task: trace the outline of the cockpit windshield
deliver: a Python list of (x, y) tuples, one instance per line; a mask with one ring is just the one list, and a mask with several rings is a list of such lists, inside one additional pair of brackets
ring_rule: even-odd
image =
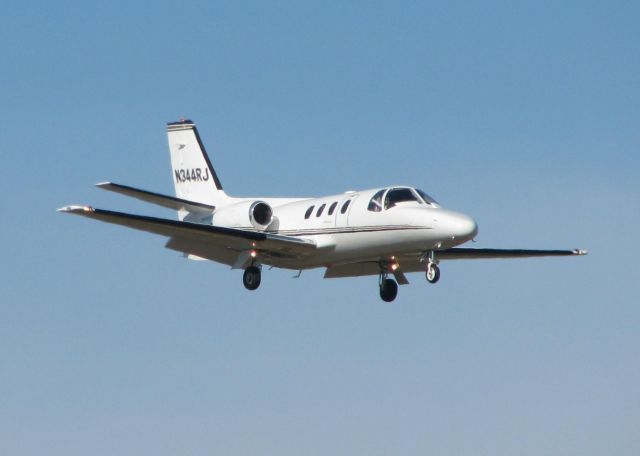
[(368, 206), (368, 210), (374, 212), (378, 212), (382, 211), (383, 206), (382, 205), (382, 199), (386, 189), (382, 189), (375, 194), (370, 201)]
[(373, 212), (379, 212), (392, 208), (400, 203), (409, 202), (414, 202), (420, 204), (426, 204), (432, 206), (438, 206), (438, 203), (430, 196), (421, 190), (405, 187), (398, 187), (394, 188), (388, 188), (382, 189), (376, 192), (369, 202), (367, 209)]
[(388, 209), (393, 207), (399, 203), (404, 202), (408, 202), (412, 201), (419, 202), (418, 198), (410, 188), (391, 188), (387, 193), (385, 197), (384, 204), (384, 208)]
[(429, 195), (425, 192), (419, 189), (415, 189), (416, 191), (424, 201), (425, 203), (433, 205), (439, 205), (439, 203)]

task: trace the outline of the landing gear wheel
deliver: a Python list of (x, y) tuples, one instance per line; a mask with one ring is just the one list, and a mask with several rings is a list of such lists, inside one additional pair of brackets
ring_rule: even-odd
[(250, 266), (245, 269), (243, 276), (243, 283), (246, 289), (251, 290), (256, 290), (259, 286), (261, 282), (261, 271), (258, 267), (254, 266)]
[(427, 281), (433, 284), (437, 283), (440, 277), (440, 272), (439, 268), (436, 264), (432, 264), (427, 268), (426, 273), (426, 277)]
[(392, 279), (387, 279), (382, 280), (380, 287), (380, 296), (383, 301), (388, 302), (392, 302), (397, 296), (398, 290), (398, 286), (396, 282)]

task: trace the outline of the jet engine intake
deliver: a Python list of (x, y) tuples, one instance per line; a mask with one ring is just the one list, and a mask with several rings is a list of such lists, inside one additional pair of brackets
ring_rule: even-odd
[(249, 218), (251, 223), (255, 228), (263, 230), (267, 228), (273, 219), (273, 211), (270, 205), (263, 201), (256, 201), (251, 204), (249, 211)]

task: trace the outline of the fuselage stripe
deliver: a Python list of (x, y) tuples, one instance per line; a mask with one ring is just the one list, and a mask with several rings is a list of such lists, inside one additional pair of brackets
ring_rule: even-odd
[[(293, 236), (319, 235), (340, 234), (362, 233), (371, 232), (397, 231), (418, 230), (431, 230), (431, 227), (422, 226), (400, 225), (389, 225), (385, 226), (375, 226), (331, 228), (317, 228), (290, 230), (266, 231), (263, 233)], [(242, 230), (259, 231), (252, 227), (241, 227)]]

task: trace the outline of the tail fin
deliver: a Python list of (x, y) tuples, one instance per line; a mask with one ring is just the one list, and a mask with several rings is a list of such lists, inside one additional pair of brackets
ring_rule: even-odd
[(210, 161), (195, 125), (190, 119), (167, 124), (168, 138), (176, 197), (187, 200), (219, 207), (224, 206), (229, 198), (223, 190), (221, 183)]

